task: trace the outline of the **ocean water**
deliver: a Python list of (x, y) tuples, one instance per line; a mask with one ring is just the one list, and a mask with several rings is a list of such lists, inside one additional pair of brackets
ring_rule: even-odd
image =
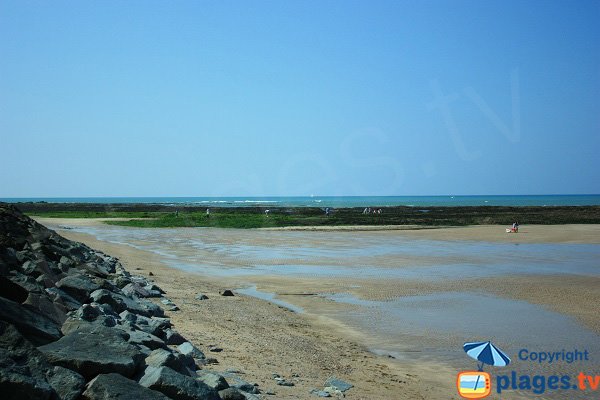
[(600, 205), (600, 193), (589, 195), (476, 195), (414, 196), (317, 196), (291, 197), (75, 197), (53, 198), (0, 198), (4, 202), (38, 202), (42, 201), (50, 203), (86, 203), (107, 204), (126, 203), (162, 204), (175, 206), (194, 205), (216, 207), (270, 206), (275, 207), (329, 207), (333, 208), (350, 207), (366, 207), (411, 206), (419, 207), (432, 206), (579, 206)]

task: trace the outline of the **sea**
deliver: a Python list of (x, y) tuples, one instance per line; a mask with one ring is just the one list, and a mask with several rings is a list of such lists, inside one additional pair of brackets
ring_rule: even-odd
[(422, 207), (447, 206), (583, 206), (600, 205), (600, 194), (590, 194), (582, 195), (563, 194), (559, 195), (448, 195), (426, 196), (321, 196), (273, 197), (74, 197), (0, 198), (0, 201), (13, 203), (24, 202), (75, 203), (118, 204), (129, 204), (136, 203), (181, 206), (239, 207), (258, 206), (285, 207), (314, 207), (327, 208), (406, 206)]

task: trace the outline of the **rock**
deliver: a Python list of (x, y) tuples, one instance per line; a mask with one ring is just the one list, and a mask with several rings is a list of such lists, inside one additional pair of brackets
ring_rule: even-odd
[(141, 298), (146, 297), (150, 297), (150, 292), (140, 285), (132, 282), (123, 287), (122, 290), (123, 293), (128, 296), (136, 296)]
[(281, 386), (285, 386), (289, 387), (294, 386), (296, 385), (292, 382), (291, 382), (279, 377), (278, 377), (276, 378), (275, 378), (277, 385)]
[(327, 379), (324, 386), (327, 386), (332, 387), (342, 392), (344, 392), (352, 388), (354, 386), (353, 385), (349, 383), (339, 379), (335, 377), (329, 377), (331, 378)]
[(35, 345), (45, 344), (59, 339), (62, 335), (58, 324), (47, 317), (37, 312), (31, 307), (27, 305), (22, 305), (7, 299), (0, 297), (0, 319), (8, 322), (14, 325), (23, 336)]
[(150, 270), (149, 275), (150, 276), (154, 276), (154, 275)]
[(85, 388), (85, 380), (81, 375), (69, 369), (58, 366), (56, 366), (46, 372), (46, 379), (61, 400), (77, 400)]
[(101, 316), (92, 321), (88, 321), (76, 318), (68, 318), (63, 324), (61, 328), (62, 335), (67, 335), (76, 331), (88, 331), (96, 328), (97, 327), (114, 327), (116, 323), (115, 319), (111, 316)]
[(120, 294), (104, 289), (100, 289), (90, 293), (90, 298), (95, 302), (102, 304), (109, 304), (118, 314), (126, 310), (127, 310), (133, 313), (149, 317), (152, 316), (156, 316), (161, 317), (165, 315), (161, 308), (154, 304), (144, 300), (136, 298), (130, 298)]
[(45, 291), (53, 301), (56, 305), (56, 303), (63, 305), (68, 311), (76, 310), (83, 304), (69, 295), (65, 292), (55, 287), (52, 288), (45, 289)]
[(3, 321), (0, 321), (0, 393), (3, 399), (49, 399), (53, 392), (52, 388), (43, 375), (44, 371), (51, 368), (51, 367), (40, 352), (29, 342), (19, 332), (14, 326)]
[(111, 400), (115, 399), (124, 400), (169, 400), (169, 398), (160, 393), (142, 386), (136, 382), (126, 378), (121, 375), (113, 373), (99, 375), (88, 384), (82, 397), (86, 400)]
[(227, 289), (225, 290), (220, 293), (222, 297), (223, 296), (234, 296), (234, 294), (231, 290)]
[(100, 286), (87, 276), (82, 274), (73, 274), (65, 277), (56, 283), (56, 287), (60, 289), (81, 303), (86, 303), (91, 293), (101, 288)]
[(39, 347), (39, 350), (43, 352), (52, 364), (75, 370), (82, 374), (86, 379), (90, 379), (96, 375), (105, 373), (116, 372), (124, 376), (129, 377), (133, 375), (141, 364), (144, 358), (143, 354), (134, 346), (126, 342), (124, 335), (119, 333), (118, 330), (100, 326), (91, 325), (88, 329), (83, 328), (79, 330), (72, 332), (55, 342)]
[(256, 385), (251, 384), (240, 379), (241, 382), (238, 382), (234, 385), (233, 386), (241, 391), (252, 394), (259, 394), (260, 392)]
[(152, 350), (160, 348), (166, 349), (167, 347), (163, 340), (149, 333), (139, 330), (132, 331), (128, 330), (127, 332), (130, 336), (128, 342), (135, 345), (143, 345), (147, 347)]
[(201, 381), (210, 387), (217, 391), (220, 391), (229, 387), (229, 385), (223, 376), (215, 372), (203, 370), (198, 370), (200, 371), (196, 371), (197, 379)]
[(55, 304), (48, 295), (44, 294), (30, 293), (28, 297), (24, 303), (28, 305), (37, 312), (41, 314), (46, 316), (54, 322), (59, 326), (63, 324), (67, 317), (64, 306), (60, 304)]
[(21, 286), (15, 283), (11, 280), (4, 276), (0, 276), (0, 296), (10, 300), (17, 303), (23, 303), (27, 298), (29, 294), (27, 290)]
[(218, 392), (219, 395), (222, 400), (246, 400), (246, 396), (239, 391), (238, 389), (232, 388), (228, 388)]
[(187, 341), (186, 340), (186, 339), (176, 331), (170, 328), (165, 330), (165, 340), (166, 344), (171, 345), (179, 345)]
[(199, 294), (195, 296), (195, 299), (198, 300), (205, 300), (209, 299), (208, 296), (207, 296), (203, 294)]
[(185, 355), (189, 355), (193, 357), (194, 358), (200, 359), (204, 359), (205, 357), (204, 353), (194, 346), (189, 342), (185, 342), (177, 347), (177, 349), (181, 354)]
[(331, 397), (331, 395), (329, 392), (322, 390), (314, 389), (310, 391), (310, 393), (319, 397), (326, 398)]
[(162, 393), (174, 400), (220, 400), (217, 392), (202, 382), (196, 380), (188, 376), (183, 375), (168, 367), (148, 367), (145, 372), (144, 376), (139, 381), (140, 385), (144, 386)]
[(209, 351), (212, 352), (222, 352), (223, 350), (222, 348), (215, 345), (210, 345), (209, 347)]
[(150, 292), (155, 292), (159, 293), (159, 296), (156, 297), (160, 297), (160, 295), (165, 294), (165, 291), (155, 284), (151, 283), (148, 283), (144, 288)]
[(165, 366), (170, 368), (185, 375), (192, 376), (189, 369), (185, 366), (181, 359), (180, 359), (174, 354), (171, 351), (163, 349), (157, 349), (152, 351), (145, 361), (147, 366), (160, 367)]

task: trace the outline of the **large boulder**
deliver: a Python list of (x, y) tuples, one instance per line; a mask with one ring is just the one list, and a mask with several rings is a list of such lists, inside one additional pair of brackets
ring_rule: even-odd
[(160, 393), (142, 386), (136, 382), (126, 378), (121, 375), (113, 373), (99, 375), (89, 383), (82, 397), (86, 400), (111, 400), (115, 399), (124, 400), (169, 400), (169, 398)]
[(96, 375), (105, 373), (116, 372), (127, 377), (133, 376), (142, 363), (145, 356), (137, 348), (126, 341), (127, 337), (122, 331), (92, 324), (89, 328), (83, 328), (72, 332), (55, 342), (39, 347), (39, 350), (43, 352), (52, 364), (75, 370), (82, 374), (86, 379), (90, 379)]
[(102, 304), (109, 304), (118, 314), (126, 310), (127, 310), (133, 313), (148, 317), (154, 316), (163, 317), (164, 313), (161, 308), (151, 302), (136, 298), (132, 298), (104, 289), (100, 289), (90, 293), (90, 298), (95, 302)]
[(31, 307), (27, 305), (22, 305), (7, 299), (0, 297), (0, 320), (4, 320), (14, 325), (23, 336), (36, 345), (45, 344), (57, 340), (62, 336), (59, 324), (44, 315), (37, 312)]
[(59, 366), (55, 366), (47, 370), (46, 375), (46, 379), (61, 400), (77, 400), (85, 388), (85, 380), (81, 375), (69, 369)]
[(50, 366), (39, 351), (19, 333), (15, 327), (3, 321), (0, 321), (0, 394), (3, 399), (48, 399), (53, 395), (54, 391), (50, 385), (45, 379), (43, 372), (51, 367)]
[(174, 400), (220, 400), (218, 393), (207, 385), (188, 376), (183, 375), (168, 367), (161, 367), (157, 368), (151, 366), (146, 368), (145, 374), (139, 381), (140, 385), (159, 391)]
[(72, 274), (65, 277), (56, 283), (56, 287), (60, 289), (81, 303), (86, 303), (91, 293), (101, 288), (100, 285), (86, 275), (77, 273), (78, 274)]

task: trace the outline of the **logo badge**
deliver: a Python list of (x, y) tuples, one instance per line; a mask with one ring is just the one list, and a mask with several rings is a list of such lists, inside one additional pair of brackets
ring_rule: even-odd
[(459, 395), (464, 398), (471, 399), (479, 399), (487, 397), (491, 392), (491, 378), (489, 373), (481, 371), (463, 371), (458, 374), (456, 383)]

